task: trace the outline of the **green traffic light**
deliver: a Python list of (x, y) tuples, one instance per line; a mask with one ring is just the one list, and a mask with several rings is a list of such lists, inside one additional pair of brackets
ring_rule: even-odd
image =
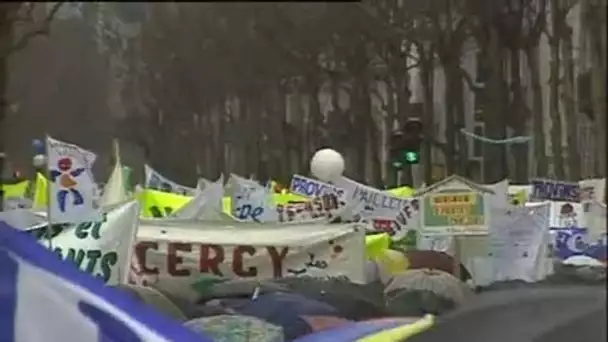
[(403, 155), (404, 159), (407, 163), (413, 164), (419, 162), (420, 156), (418, 152), (412, 151), (405, 151)]

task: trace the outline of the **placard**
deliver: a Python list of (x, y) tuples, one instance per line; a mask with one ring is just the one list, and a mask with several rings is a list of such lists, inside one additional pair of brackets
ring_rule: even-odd
[(424, 195), (422, 210), (422, 228), (425, 235), (431, 234), (452, 235), (478, 235), (487, 233), (487, 201), (484, 195), (473, 191), (461, 189), (445, 189)]

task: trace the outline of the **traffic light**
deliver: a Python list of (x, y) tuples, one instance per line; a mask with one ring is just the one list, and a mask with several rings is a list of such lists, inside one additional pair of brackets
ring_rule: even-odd
[(401, 148), (403, 143), (403, 134), (401, 131), (397, 131), (391, 134), (390, 141), (390, 158), (392, 167), (396, 170), (400, 170), (403, 168), (404, 164), (403, 156), (401, 152)]
[(408, 164), (418, 164), (420, 160), (420, 154), (421, 144), (424, 138), (423, 131), (423, 126), (422, 122), (418, 119), (410, 118), (404, 124), (402, 128), (403, 134), (402, 154), (404, 161)]
[(412, 165), (420, 163), (420, 154), (421, 144), (423, 140), (423, 127), (422, 122), (418, 119), (410, 118), (405, 122), (400, 131), (394, 132), (391, 137), (391, 159), (393, 168), (398, 170), (402, 169), (404, 165)]

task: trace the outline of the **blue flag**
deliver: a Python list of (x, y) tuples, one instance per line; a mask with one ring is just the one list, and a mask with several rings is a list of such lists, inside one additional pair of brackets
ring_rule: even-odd
[(61, 260), (29, 236), (0, 221), (0, 341), (29, 342), (53, 342), (76, 341), (109, 342), (169, 342), (173, 341), (188, 342), (211, 342), (212, 340), (193, 332), (156, 312), (149, 307), (114, 288), (107, 287), (100, 281), (81, 271), (72, 264)]

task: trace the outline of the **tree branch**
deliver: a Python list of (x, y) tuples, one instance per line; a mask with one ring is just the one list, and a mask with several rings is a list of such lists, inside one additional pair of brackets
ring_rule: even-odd
[[(65, 2), (56, 2), (51, 9), (48, 14), (42, 22), (35, 28), (25, 33), (10, 47), (1, 54), (5, 57), (12, 53), (20, 50), (27, 46), (30, 40), (37, 36), (42, 35), (48, 35), (50, 30), (50, 26), (56, 15), (56, 14), (64, 3)], [(10, 26), (14, 23), (9, 23)]]

